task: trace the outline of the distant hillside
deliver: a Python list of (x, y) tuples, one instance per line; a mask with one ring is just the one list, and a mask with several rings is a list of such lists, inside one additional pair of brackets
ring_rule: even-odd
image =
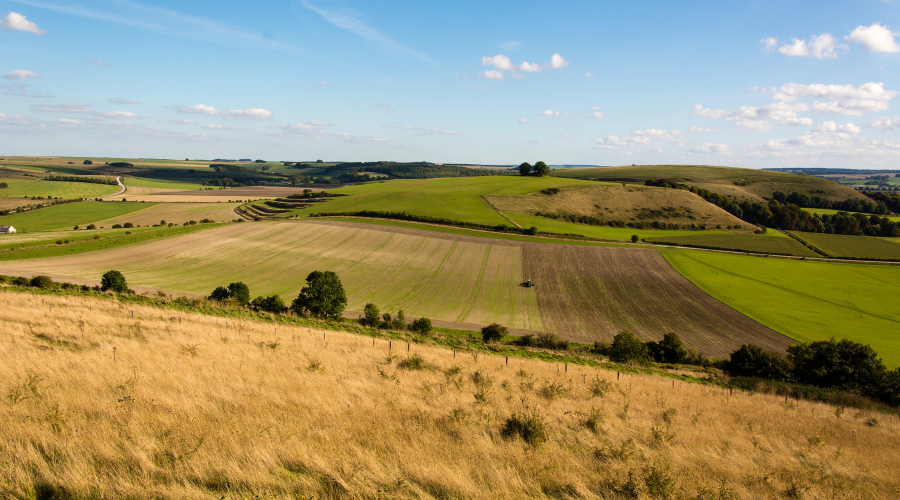
[(749, 200), (759, 202), (764, 198), (771, 198), (773, 192), (780, 191), (787, 193), (796, 192), (812, 196), (817, 195), (832, 201), (851, 199), (866, 199), (864, 195), (850, 188), (827, 179), (800, 174), (718, 166), (676, 165), (643, 165), (615, 167), (555, 170), (551, 172), (553, 176), (591, 180), (614, 181), (643, 184), (649, 178), (663, 178), (690, 185), (699, 187), (741, 200)]
[(630, 185), (586, 185), (561, 189), (557, 192), (546, 190), (520, 196), (506, 195), (485, 195), (486, 199), (501, 212), (508, 212), (530, 214), (572, 215), (597, 218), (603, 221), (646, 222), (657, 222), (680, 225), (703, 224), (709, 227), (722, 226), (743, 226), (749, 230), (750, 225), (689, 191)]

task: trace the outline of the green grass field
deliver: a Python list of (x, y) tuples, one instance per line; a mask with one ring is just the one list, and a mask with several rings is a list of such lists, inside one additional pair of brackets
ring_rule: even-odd
[[(696, 235), (674, 236), (646, 238), (646, 241), (653, 243), (727, 250), (758, 253), (765, 253), (806, 257), (819, 257), (819, 255), (795, 240), (787, 237), (770, 237), (759, 235), (721, 234), (717, 235), (697, 234)], [(771, 230), (772, 234), (778, 231)]]
[[(831, 209), (809, 208), (803, 208), (803, 210), (811, 214), (826, 215), (833, 215), (841, 211)], [(896, 222), (900, 222), (900, 216), (888, 216), (888, 220), (889, 219)], [(870, 215), (869, 213), (865, 215)], [(883, 217), (882, 215), (878, 217)]]
[(151, 207), (156, 203), (116, 202), (78, 202), (69, 204), (54, 206), (32, 211), (0, 217), (0, 224), (13, 226), (20, 232), (26, 232), (41, 231), (74, 227), (76, 225), (82, 226)]
[(202, 189), (202, 182), (198, 181), (194, 181), (186, 178), (166, 180), (167, 179), (153, 179), (138, 177), (123, 177), (122, 181), (126, 186), (133, 187), (141, 187), (156, 188), (176, 190), (195, 190)]
[[(117, 185), (98, 184), (79, 182), (47, 181), (43, 180), (9, 179), (0, 178), (0, 182), (6, 182), (10, 187), (0, 189), (0, 197), (48, 196), (66, 199), (87, 198), (99, 197), (115, 193), (120, 189)], [(33, 203), (23, 199), (23, 205)]]
[(895, 244), (896, 238), (884, 238), (863, 236), (800, 232), (794, 231), (790, 233), (832, 256), (867, 259), (877, 259), (900, 260), (900, 245)]
[(504, 214), (524, 228), (535, 227), (540, 231), (564, 234), (579, 234), (593, 238), (626, 241), (630, 241), (632, 235), (636, 235), (640, 238), (671, 236), (680, 236), (696, 234), (730, 234), (724, 231), (692, 231), (670, 230), (646, 230), (627, 228), (617, 228), (606, 226), (597, 226), (573, 223), (534, 216), (514, 213), (506, 213)]
[(844, 338), (871, 345), (881, 356), (889, 367), (900, 367), (900, 345), (897, 335), (900, 330), (900, 310), (896, 306), (896, 297), (900, 296), (900, 267), (887, 266), (812, 262), (667, 249), (662, 253), (675, 269), (713, 297), (767, 326), (798, 341), (826, 340), (831, 337)]
[(396, 180), (335, 189), (328, 191), (351, 195), (330, 200), (295, 212), (302, 215), (324, 212), (343, 212), (365, 210), (404, 212), (487, 225), (511, 224), (500, 215), (480, 197), (484, 194), (526, 194), (549, 187), (564, 187), (582, 184), (586, 181), (553, 178), (549, 177), (541, 178), (499, 177), (480, 177), (415, 180)]

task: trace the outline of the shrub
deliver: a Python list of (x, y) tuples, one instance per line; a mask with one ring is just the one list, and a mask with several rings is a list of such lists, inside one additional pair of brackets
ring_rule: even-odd
[(399, 362), (397, 366), (400, 368), (408, 370), (423, 370), (428, 367), (427, 362), (417, 353), (410, 356)]
[(134, 225), (132, 223), (128, 222), (127, 223), (123, 223), (125, 224), (121, 227), (128, 228), (134, 228)]
[(276, 295), (272, 295), (267, 297), (260, 296), (253, 300), (250, 305), (254, 309), (258, 311), (277, 313), (284, 312), (287, 308), (280, 296)]
[(96, 225), (94, 224), (89, 224), (86, 228), (86, 229), (91, 230), (96, 229)]
[(116, 270), (110, 270), (103, 274), (101, 278), (101, 291), (112, 291), (116, 293), (124, 293), (128, 292), (128, 289), (125, 277), (122, 273)]
[(226, 300), (230, 297), (227, 287), (220, 286), (215, 289), (208, 298), (211, 300), (220, 301)]
[(837, 340), (833, 339), (826, 341), (819, 341), (795, 344), (788, 347), (788, 355), (793, 367), (793, 378), (801, 383), (823, 387), (834, 387), (851, 390), (860, 390), (865, 394), (878, 385), (879, 378), (886, 369), (875, 351), (869, 346), (844, 339)]
[(639, 237), (636, 235), (632, 235), (631, 238), (631, 242), (633, 243), (637, 243), (639, 241)]
[(91, 165), (94, 163), (90, 160), (84, 160), (83, 164), (86, 165)]
[(14, 277), (11, 283), (17, 286), (27, 286), (30, 284), (30, 280), (28, 278), (22, 277)]
[(250, 296), (249, 287), (245, 284), (241, 282), (233, 282), (228, 285), (229, 298), (232, 298), (238, 301), (240, 304), (245, 305), (250, 302)]
[(481, 329), (482, 337), (484, 342), (495, 342), (501, 340), (508, 332), (508, 328), (500, 325), (496, 323), (493, 323)]
[(122, 228), (122, 225), (120, 224), (115, 224), (111, 226), (113, 229), (117, 229)]
[(659, 343), (651, 341), (646, 343), (651, 356), (657, 362), (675, 364), (684, 362), (689, 355), (683, 346), (683, 342), (677, 334), (671, 332), (664, 335), (664, 337)]
[(430, 319), (423, 317), (412, 322), (409, 329), (421, 335), (425, 335), (431, 332), (432, 328), (432, 324)]
[(751, 377), (781, 380), (789, 379), (790, 373), (790, 368), (787, 360), (779, 355), (766, 351), (755, 345), (742, 345), (739, 349), (731, 353), (730, 359), (726, 364), (726, 371), (733, 376)]
[(537, 412), (536, 408), (531, 407), (527, 407), (522, 410), (514, 413), (506, 419), (500, 432), (503, 437), (509, 439), (519, 437), (529, 444), (535, 446), (547, 440), (548, 436), (547, 427), (541, 415)]
[(53, 287), (54, 283), (50, 277), (45, 275), (34, 276), (30, 281), (29, 284), (32, 287), (44, 289), (49, 289)]
[(524, 234), (529, 235), (536, 235), (538, 232), (538, 228), (534, 226), (532, 226), (524, 231)]
[(646, 345), (642, 342), (631, 332), (626, 330), (616, 335), (609, 349), (609, 355), (610, 359), (616, 362), (628, 362), (632, 361), (642, 363), (649, 361), (649, 351)]
[(405, 315), (403, 310), (399, 310), (397, 314), (392, 321), (393, 327), (398, 330), (406, 328), (406, 324)]
[(527, 334), (519, 337), (512, 342), (516, 345), (526, 347), (534, 345), (533, 335)]
[(379, 317), (380, 313), (379, 308), (375, 304), (371, 303), (367, 303), (364, 308), (364, 317), (360, 321), (360, 323), (366, 326), (374, 327), (378, 325), (380, 321)]

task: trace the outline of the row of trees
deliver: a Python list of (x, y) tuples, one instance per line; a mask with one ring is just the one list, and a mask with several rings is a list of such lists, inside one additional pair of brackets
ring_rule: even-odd
[(240, 187), (244, 187), (245, 183), (238, 182), (230, 178), (227, 177), (223, 178), (214, 178), (204, 182), (203, 186), (217, 186), (233, 188)]
[(118, 184), (114, 178), (99, 176), (74, 176), (50, 175), (43, 178), (47, 181), (62, 181), (69, 182), (92, 183), (110, 185), (116, 185)]
[(778, 191), (773, 192), (772, 199), (776, 200), (783, 204), (793, 204), (801, 207), (812, 208), (832, 209), (841, 211), (854, 212), (862, 212), (870, 214), (888, 215), (891, 211), (883, 201), (877, 199), (869, 200), (850, 199), (841, 201), (832, 201), (816, 195), (812, 196), (802, 193), (793, 192), (788, 194)]
[(539, 161), (533, 166), (527, 162), (523, 162), (519, 167), (519, 172), (521, 176), (532, 176), (543, 177), (549, 175), (550, 170), (544, 161)]
[(336, 273), (329, 271), (314, 271), (306, 277), (306, 286), (302, 288), (296, 299), (287, 307), (279, 295), (261, 296), (251, 301), (249, 287), (241, 282), (235, 282), (225, 286), (217, 287), (208, 298), (220, 302), (233, 301), (239, 305), (246, 306), (259, 311), (277, 313), (285, 312), (289, 310), (299, 315), (309, 315), (324, 319), (340, 319), (347, 304), (346, 294), (341, 282)]
[(363, 325), (372, 328), (377, 328), (385, 330), (401, 330), (408, 329), (418, 334), (425, 335), (430, 333), (433, 328), (431, 320), (425, 317), (419, 318), (410, 323), (407, 323), (404, 311), (400, 309), (394, 317), (388, 311), (382, 314), (377, 306), (372, 303), (367, 303), (363, 312), (363, 317), (359, 318), (358, 322)]

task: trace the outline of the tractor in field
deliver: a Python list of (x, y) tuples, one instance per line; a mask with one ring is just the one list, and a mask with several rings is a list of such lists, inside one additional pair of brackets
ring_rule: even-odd
[(524, 282), (523, 282), (521, 286), (528, 288), (531, 288), (535, 286), (532, 280), (528, 280)]

